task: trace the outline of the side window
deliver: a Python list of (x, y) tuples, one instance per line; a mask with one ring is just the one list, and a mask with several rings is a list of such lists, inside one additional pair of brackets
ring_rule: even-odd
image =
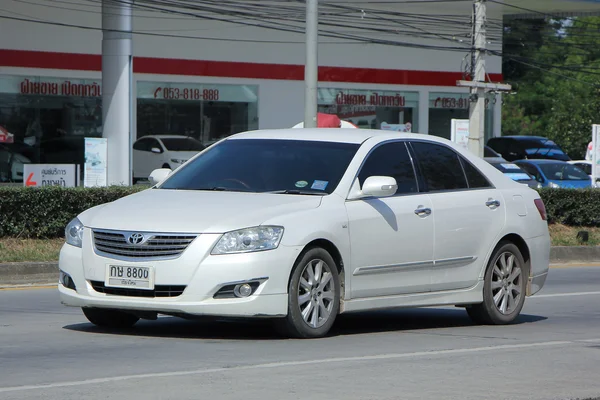
[(464, 157), (459, 156), (464, 172), (466, 176), (469, 188), (488, 188), (492, 187), (492, 186), (484, 175), (475, 167), (468, 161)]
[(458, 154), (448, 147), (436, 144), (421, 142), (413, 142), (412, 146), (416, 154), (420, 170), (423, 176), (429, 191), (438, 191), (468, 189), (468, 184)]
[(395, 142), (381, 145), (371, 152), (361, 169), (358, 176), (361, 186), (367, 178), (371, 176), (387, 176), (394, 177), (398, 185), (397, 194), (416, 193), (418, 190), (414, 169), (406, 146), (403, 142)]
[(537, 181), (542, 182), (543, 180), (541, 175), (537, 168), (531, 165), (527, 164), (519, 164), (517, 165), (534, 177)]
[(141, 139), (143, 140), (139, 140), (133, 144), (133, 149), (141, 151), (148, 151), (150, 150), (148, 144), (149, 144), (149, 140), (147, 139)]

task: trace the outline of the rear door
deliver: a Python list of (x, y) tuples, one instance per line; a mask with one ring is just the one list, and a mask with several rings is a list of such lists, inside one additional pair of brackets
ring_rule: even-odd
[(414, 140), (411, 145), (432, 204), (434, 223), (434, 264), (431, 276), (431, 285), (432, 291), (454, 290), (468, 288), (476, 284), (480, 273), (485, 263), (487, 255), (493, 246), (505, 223), (505, 208), (501, 194), (477, 168), (451, 148), (442, 144)]

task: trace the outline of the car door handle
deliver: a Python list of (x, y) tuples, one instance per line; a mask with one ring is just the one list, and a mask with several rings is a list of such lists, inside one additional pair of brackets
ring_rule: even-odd
[(493, 200), (491, 199), (486, 202), (486, 206), (491, 207), (489, 208), (496, 207), (500, 207), (500, 202), (497, 200)]
[(423, 216), (427, 216), (431, 214), (431, 209), (429, 208), (418, 208), (414, 211), (416, 215)]

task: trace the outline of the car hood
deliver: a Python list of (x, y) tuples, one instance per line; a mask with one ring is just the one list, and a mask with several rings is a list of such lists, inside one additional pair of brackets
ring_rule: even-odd
[(184, 233), (221, 233), (237, 229), (259, 225), (270, 219), (279, 215), (293, 213), (316, 208), (321, 204), (322, 196), (312, 196), (257, 193), (202, 191), (189, 191), (158, 189), (149, 189), (88, 210), (79, 216), (84, 226), (96, 229), (124, 230), (129, 231)]

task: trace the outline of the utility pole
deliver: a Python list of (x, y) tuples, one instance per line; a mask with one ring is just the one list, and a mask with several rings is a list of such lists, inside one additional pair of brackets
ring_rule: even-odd
[(305, 74), (305, 107), (304, 128), (317, 128), (317, 108), (318, 64), (318, 0), (306, 0), (306, 35), (305, 33), (306, 45)]
[(485, 138), (484, 134), (485, 124), (485, 95), (486, 91), (510, 91), (512, 86), (503, 84), (486, 83), (485, 78), (486, 74), (485, 70), (486, 34), (486, 0), (475, 0), (473, 14), (472, 52), (471, 73), (471, 81), (458, 81), (456, 86), (470, 87), (469, 134), (468, 148), (471, 152), (480, 157), (484, 157), (484, 142)]

